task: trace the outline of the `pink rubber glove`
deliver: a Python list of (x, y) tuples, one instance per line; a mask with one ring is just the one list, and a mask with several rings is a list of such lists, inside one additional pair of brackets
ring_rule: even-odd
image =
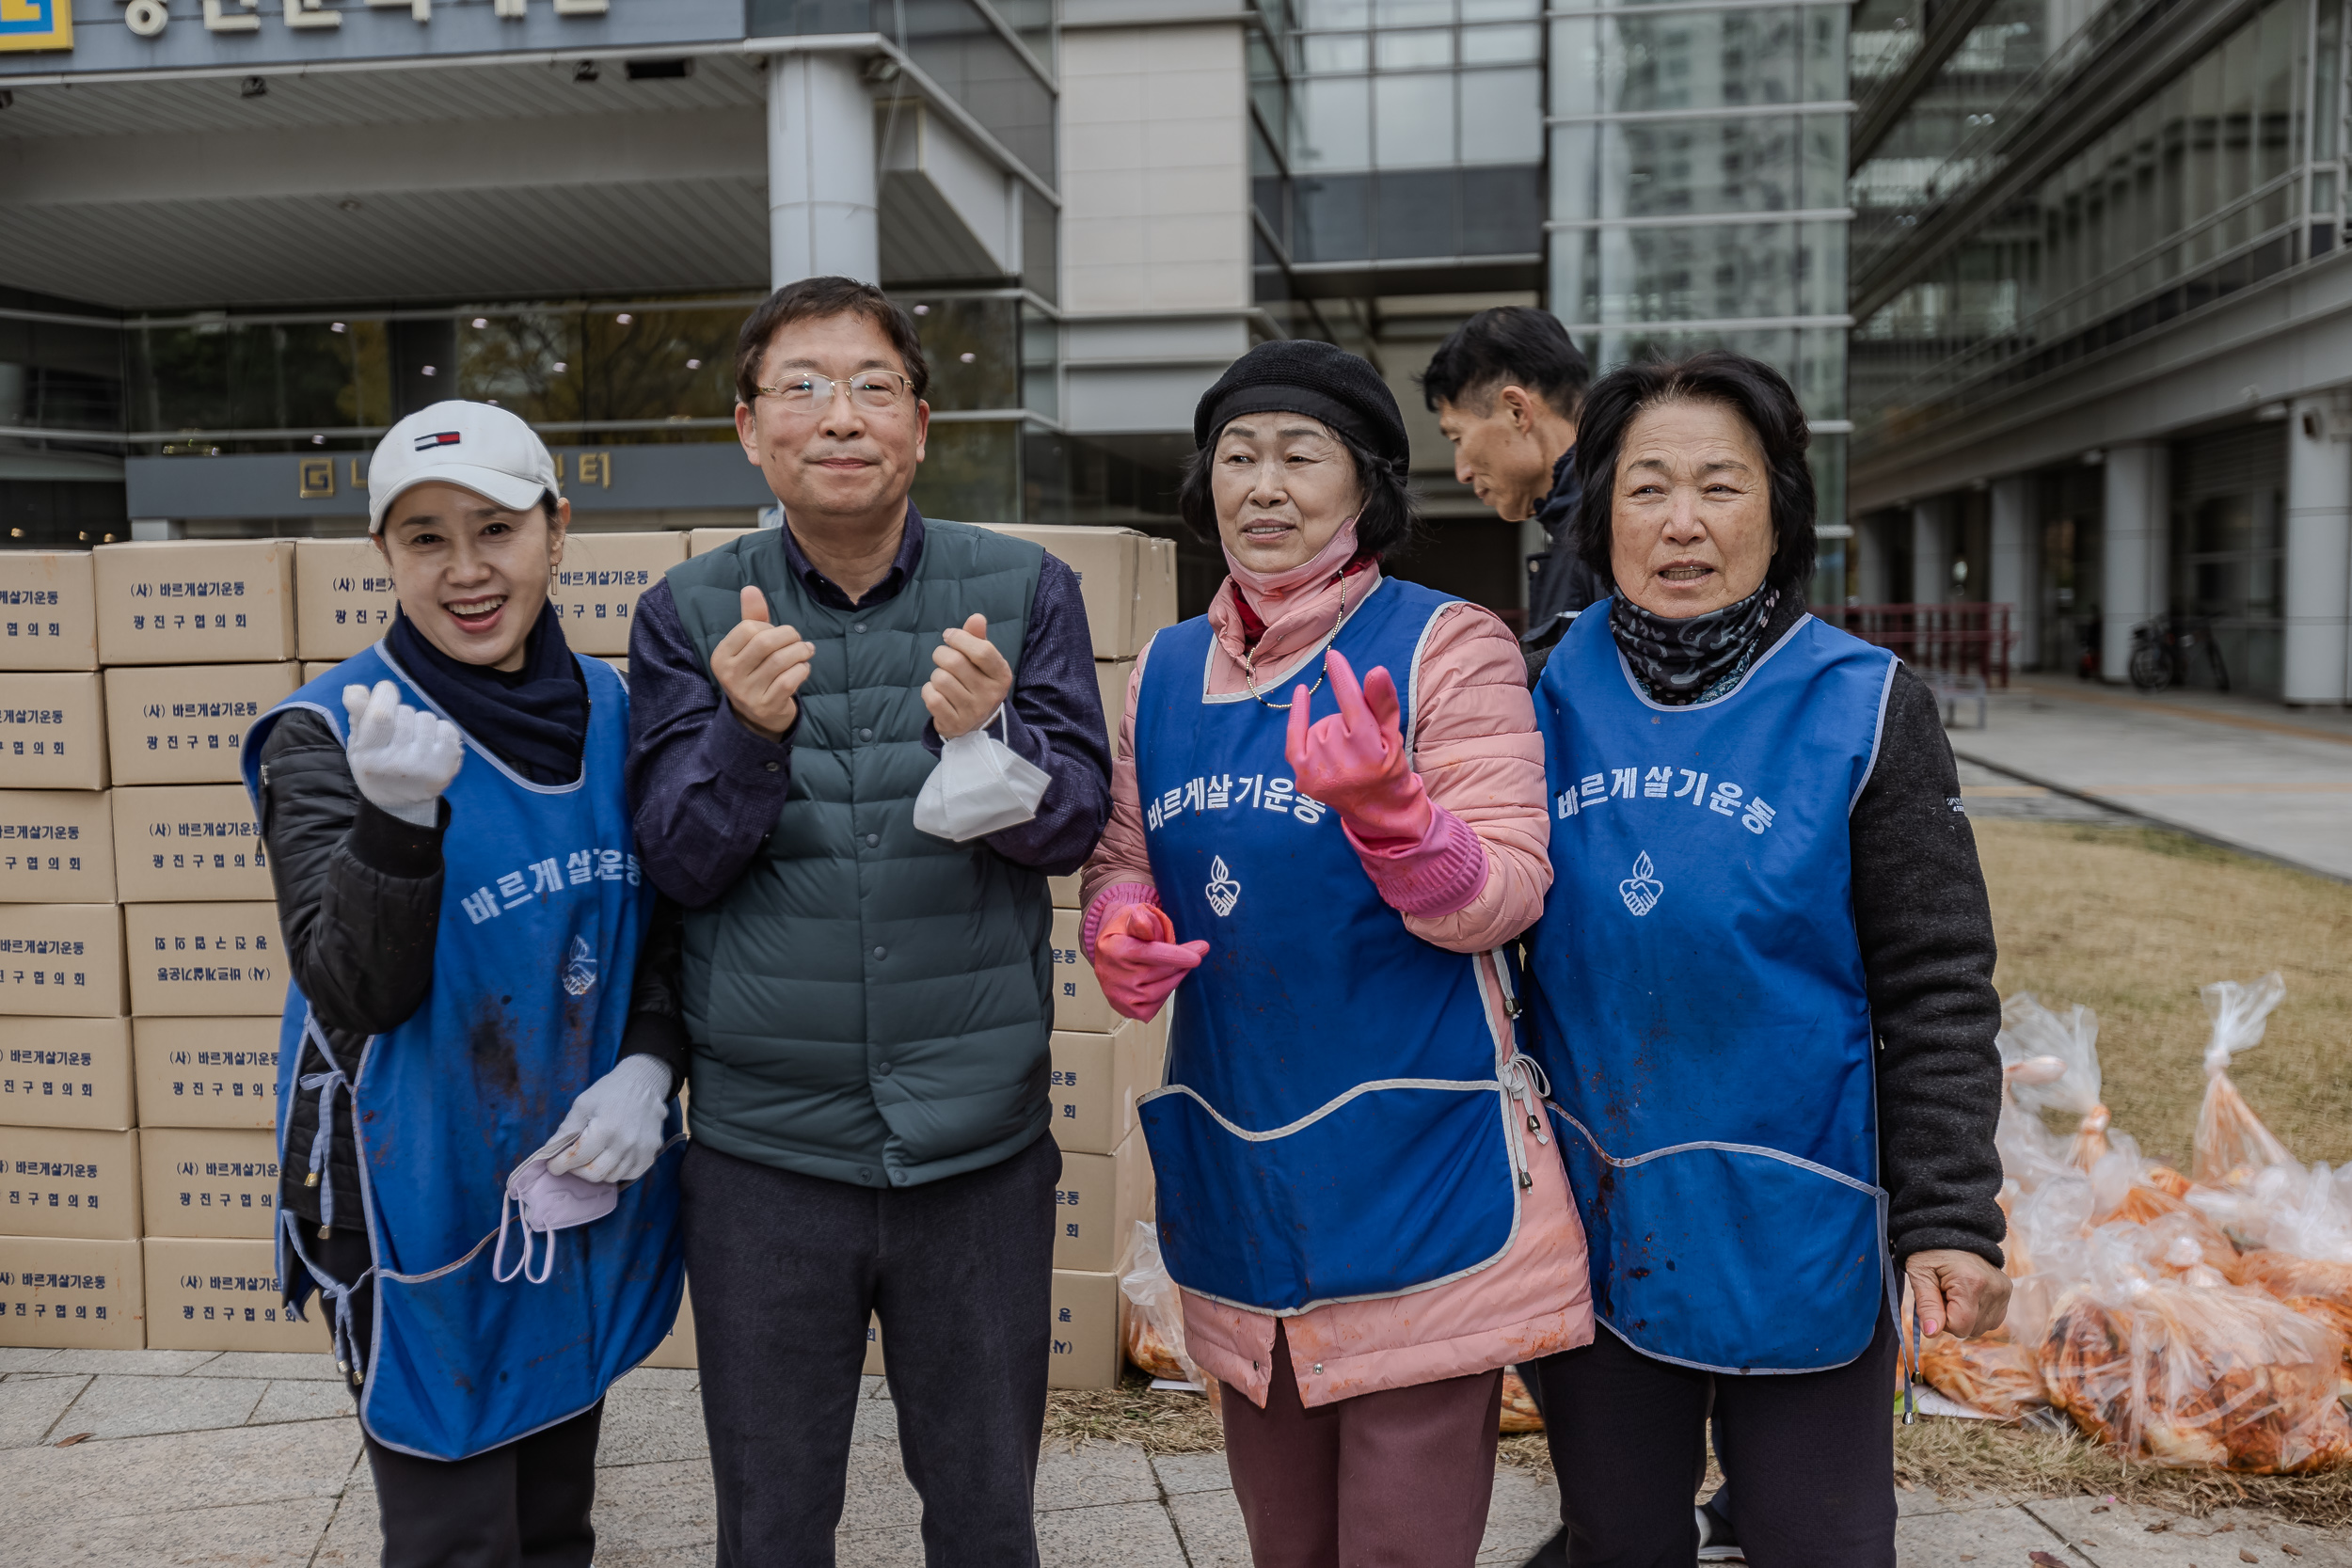
[(1171, 921), (1155, 903), (1127, 902), (1113, 909), (1104, 919), (1095, 940), (1093, 961), (1099, 981), (1115, 1010), (1127, 1017), (1147, 1022), (1155, 1017), (1170, 992), (1203, 960), (1211, 945), (1204, 940), (1177, 944)]
[(1419, 777), (1407, 764), (1400, 726), (1400, 708), (1392, 677), (1384, 667), (1375, 667), (1360, 688), (1345, 657), (1335, 650), (1327, 652), (1326, 668), (1339, 712), (1309, 724), (1309, 688), (1295, 688), (1284, 751), (1298, 791), (1335, 809), (1355, 838), (1370, 846), (1421, 843), (1431, 832), (1433, 808)]

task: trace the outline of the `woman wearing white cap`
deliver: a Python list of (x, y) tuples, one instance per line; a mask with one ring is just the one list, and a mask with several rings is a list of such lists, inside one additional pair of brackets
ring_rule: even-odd
[[(354, 1386), (381, 1511), (386, 1566), (584, 1568), (593, 1558), (594, 1465), (604, 1390), (668, 1332), (682, 1291), (671, 1097), (686, 1055), (676, 994), (676, 920), (639, 875), (622, 782), (628, 692), (609, 665), (570, 654), (548, 595), (569, 518), (548, 451), (521, 420), (491, 405), (451, 401), (401, 420), (370, 465), (371, 533), (388, 566), (400, 609), (384, 640), (309, 684), (256, 722), (243, 755), (269, 854), (292, 975), (279, 1054), (280, 1278), (294, 1307), (317, 1291), (332, 1323), (336, 1357)], [(509, 1234), (510, 1194), (525, 1224)]]

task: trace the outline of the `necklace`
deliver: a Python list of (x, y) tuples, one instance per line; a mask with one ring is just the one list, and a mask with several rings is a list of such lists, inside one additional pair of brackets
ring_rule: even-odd
[[(1246, 688), (1253, 698), (1269, 710), (1286, 711), (1295, 705), (1295, 700), (1275, 704), (1266, 699), (1257, 683), (1252, 651), (1245, 647), (1242, 656)], [(1335, 639), (1355, 607), (1346, 603), (1344, 582), (1341, 594), (1341, 610), (1330, 631), (1321, 642), (1327, 649)], [(1327, 662), (1307, 692), (1310, 699), (1319, 689), (1327, 674)]]

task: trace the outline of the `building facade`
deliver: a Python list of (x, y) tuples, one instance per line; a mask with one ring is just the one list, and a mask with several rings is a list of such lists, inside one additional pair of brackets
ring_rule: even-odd
[[(563, 457), (580, 527), (643, 529), (741, 520), (769, 499), (732, 435), (734, 331), (776, 282), (834, 271), (879, 280), (915, 313), (933, 369), (933, 433), (916, 499), (943, 516), (1131, 524), (1179, 536), (1172, 505), (1199, 392), (1257, 340), (1319, 336), (1371, 356), (1406, 408), (1431, 531), (1402, 569), (1511, 613), (1522, 604), (1533, 526), (1498, 522), (1462, 488), (1413, 379), (1440, 338), (1479, 308), (1542, 303), (1565, 319), (1598, 364), (1722, 341), (1766, 356), (1790, 375), (1816, 419), (1825, 517), (1841, 516), (1845, 453), (1846, 7), (1803, 0), (1672, 0), (1625, 7), (1522, 0), (26, 0), (49, 27), (0, 34), (0, 514), (8, 544), (72, 543), (138, 534), (340, 531), (360, 526), (366, 453), (399, 415), (447, 396), (494, 399), (531, 419)], [(1222, 570), (1214, 550), (1187, 541), (1185, 599), (1197, 606)]]
[(2352, 573), (2352, 273), (2343, 249), (2345, 49), (2341, 0), (1963, 0), (1931, 8), (1898, 0), (1862, 0), (1854, 19), (1852, 443), (1853, 594), (1864, 601), (1986, 599), (2017, 605), (2020, 656), (2038, 668), (2125, 680), (2136, 628), (2160, 616), (2210, 626), (2233, 687), (2298, 705), (2345, 702)]

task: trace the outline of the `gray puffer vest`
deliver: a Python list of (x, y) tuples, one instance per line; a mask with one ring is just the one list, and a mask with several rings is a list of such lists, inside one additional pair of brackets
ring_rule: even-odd
[(759, 531), (668, 570), (682, 626), (705, 657), (739, 620), (739, 589), (759, 586), (776, 624), (796, 626), (817, 648), (793, 739), (790, 792), (759, 852), (723, 899), (686, 917), (684, 974), (694, 1136), (731, 1155), (817, 1177), (872, 1187), (906, 1187), (990, 1166), (1025, 1148), (1047, 1129), (1051, 1017), (1050, 898), (1043, 875), (1000, 857), (980, 840), (955, 845), (912, 826), (913, 803), (935, 761), (922, 742), (928, 715), (919, 695), (944, 631), (977, 612), (1016, 673), (1044, 554), (1038, 546), (958, 523), (929, 520), (915, 573), (896, 598), (850, 610), (818, 604), (787, 569), (780, 531)]

